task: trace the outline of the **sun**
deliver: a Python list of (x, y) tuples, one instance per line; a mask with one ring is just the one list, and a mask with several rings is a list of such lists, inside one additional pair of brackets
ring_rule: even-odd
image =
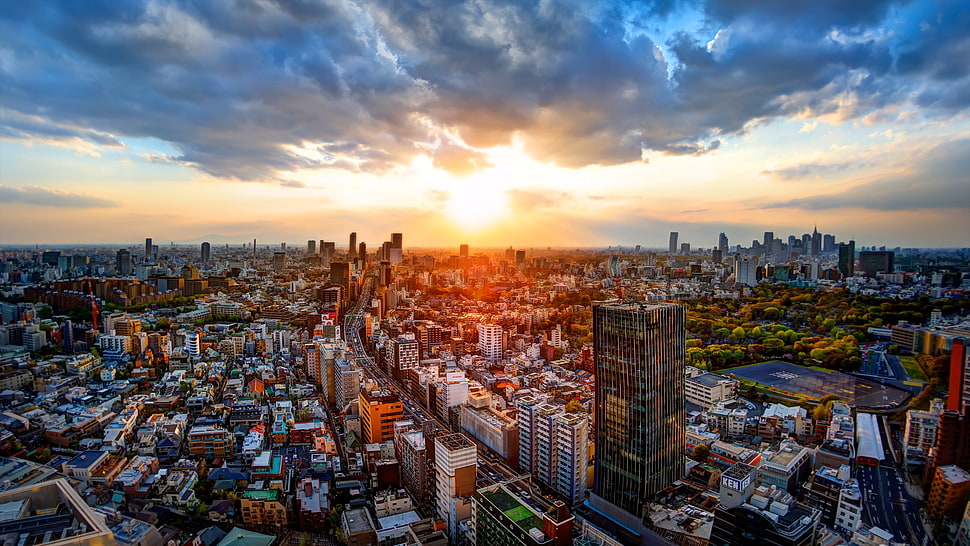
[(460, 228), (473, 231), (487, 227), (502, 219), (508, 211), (508, 205), (505, 192), (494, 187), (488, 187), (484, 184), (466, 183), (457, 185), (449, 189), (450, 197), (445, 203), (446, 215)]

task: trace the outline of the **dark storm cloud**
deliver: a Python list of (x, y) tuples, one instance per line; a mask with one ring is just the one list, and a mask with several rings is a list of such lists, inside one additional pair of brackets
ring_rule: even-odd
[(0, 186), (0, 202), (9, 203), (19, 203), (31, 205), (58, 207), (85, 208), (95, 208), (114, 207), (118, 204), (106, 199), (36, 186), (30, 186), (19, 188)]
[(796, 208), (813, 210), (855, 207), (889, 211), (917, 209), (958, 208), (970, 207), (970, 194), (967, 190), (970, 170), (970, 139), (963, 139), (942, 144), (913, 159), (907, 166), (905, 174), (894, 174), (881, 177), (874, 181), (866, 182), (840, 193), (800, 198), (768, 205), (767, 208)]
[[(43, 119), (48, 132), (87, 130), (79, 138), (106, 146), (116, 137), (154, 137), (172, 144), (180, 153), (147, 158), (192, 166), (216, 176), (246, 180), (276, 180), (280, 172), (319, 168), (384, 173), (422, 153), (432, 155), (436, 166), (458, 174), (484, 165), (484, 157), (473, 149), (520, 140), (531, 157), (569, 167), (643, 162), (645, 153), (698, 156), (716, 150), (722, 138), (777, 117), (837, 112), (848, 119), (908, 100), (940, 117), (969, 105), (967, 3), (943, 0), (927, 9), (925, 26), (890, 35), (877, 28), (891, 17), (890, 3), (876, 0), (796, 2), (722, 0), (601, 3), (572, 1), (516, 2), (499, 0), (402, 2), (216, 1), (6, 2), (0, 9), (0, 76), (5, 82), (0, 104), (15, 117), (1, 120), (7, 138), (45, 138), (18, 125), (16, 119)], [(682, 9), (701, 9), (706, 34), (674, 33), (671, 43), (656, 43), (636, 29), (666, 25)]]

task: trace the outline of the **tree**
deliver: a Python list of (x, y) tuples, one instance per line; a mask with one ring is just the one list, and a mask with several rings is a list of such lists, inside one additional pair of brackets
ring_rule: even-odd
[(168, 330), (171, 326), (169, 318), (163, 317), (156, 323), (156, 330)]
[(691, 458), (698, 462), (706, 462), (710, 449), (706, 444), (699, 444), (694, 447), (693, 452)]
[(577, 400), (574, 399), (567, 402), (565, 409), (566, 413), (587, 413), (585, 406)]

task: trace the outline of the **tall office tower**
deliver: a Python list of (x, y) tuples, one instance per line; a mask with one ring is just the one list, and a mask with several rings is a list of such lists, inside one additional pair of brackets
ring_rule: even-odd
[(671, 231), (669, 235), (669, 242), (668, 253), (671, 255), (675, 255), (678, 249), (678, 241), (679, 233), (675, 231)]
[(524, 265), (526, 260), (526, 250), (516, 250), (515, 253), (515, 263), (518, 267), (518, 265)]
[(690, 247), (691, 247), (690, 243), (681, 243), (680, 246), (680, 254), (683, 255), (688, 255), (690, 252)]
[(366, 265), (367, 259), (367, 248), (365, 242), (359, 242), (358, 247), (357, 258), (364, 264)]
[(817, 230), (817, 226), (813, 229), (812, 240), (812, 247), (811, 245), (812, 256), (820, 256), (822, 252), (822, 236)]
[(811, 256), (811, 248), (812, 238), (811, 234), (802, 234), (801, 240), (802, 250), (804, 256)]
[(325, 251), (325, 241), (321, 239), (321, 240), (318, 241), (318, 252), (322, 257)]
[(335, 254), (335, 242), (329, 242), (321, 241), (320, 246), (322, 258), (322, 267), (330, 267), (332, 261)]
[(438, 436), (434, 441), (434, 452), (436, 476), (436, 488), (435, 492), (437, 515), (445, 521), (451, 543), (458, 544), (458, 523), (471, 517), (471, 496), (476, 491), (477, 451), (475, 444), (463, 435), (457, 433)]
[(145, 260), (149, 259), (149, 257), (153, 256), (153, 252), (154, 248), (152, 238), (145, 238)]
[(116, 268), (120, 276), (128, 276), (132, 274), (132, 264), (131, 253), (126, 249), (121, 249), (117, 251), (116, 258)]
[(835, 251), (835, 236), (830, 234), (825, 234), (823, 237), (823, 252), (829, 253)]
[(202, 242), (200, 251), (201, 257), (200, 262), (204, 264), (209, 262), (211, 254), (211, 246), (209, 242)]
[(378, 259), (382, 261), (388, 261), (390, 264), (391, 246), (391, 241), (385, 241), (382, 245)]
[(459, 257), (462, 258), (467, 258), (469, 255), (469, 245), (467, 244), (461, 244), (459, 248)]
[(316, 244), (316, 240), (308, 240), (307, 247), (307, 255), (309, 256), (316, 255), (317, 253)]
[(968, 350), (968, 341), (962, 338), (956, 338), (952, 340), (949, 376), (949, 395), (947, 399), (947, 409), (959, 412), (966, 416), (970, 414), (970, 350)]
[(593, 508), (630, 527), (639, 527), (645, 508), (655, 495), (683, 476), (685, 465), (685, 386), (686, 350), (685, 307), (673, 304), (648, 304), (637, 302), (600, 304), (593, 307), (594, 358), (596, 381), (595, 421), (597, 425), (595, 481), (592, 503)]
[(356, 257), (357, 247), (357, 232), (351, 232), (349, 238), (348, 256), (351, 260)]
[(516, 251), (510, 246), (509, 248), (505, 250), (505, 258), (506, 260), (511, 262), (515, 259)]
[[(840, 243), (838, 250), (838, 268), (844, 277), (850, 277), (854, 276), (855, 270), (855, 242), (851, 240), (847, 243)], [(814, 238), (813, 240), (813, 249), (814, 247)]]
[(286, 256), (285, 252), (281, 251), (277, 251), (273, 253), (272, 265), (274, 272), (280, 272), (284, 270), (286, 266)]
[(739, 256), (735, 256), (734, 264), (735, 282), (746, 285), (750, 287), (755, 287), (758, 283), (758, 274), (759, 264), (758, 257), (742, 258)]
[(721, 252), (722, 256), (728, 253), (729, 242), (728, 238), (724, 232), (720, 232), (718, 239), (718, 248)]
[(771, 231), (765, 231), (763, 237), (764, 252), (767, 254), (771, 254), (773, 250), (774, 237), (774, 233)]
[(330, 282), (338, 285), (344, 288), (345, 293), (349, 293), (351, 278), (349, 262), (332, 262), (330, 266)]
[(478, 345), (481, 356), (489, 360), (500, 360), (503, 354), (503, 335), (502, 326), (490, 324), (479, 324), (477, 328), (478, 330)]
[(397, 265), (401, 263), (403, 259), (403, 233), (391, 233), (391, 245), (390, 254), (388, 258), (392, 265)]
[(723, 254), (722, 249), (716, 248), (712, 250), (712, 262), (716, 264), (721, 264), (723, 261)]

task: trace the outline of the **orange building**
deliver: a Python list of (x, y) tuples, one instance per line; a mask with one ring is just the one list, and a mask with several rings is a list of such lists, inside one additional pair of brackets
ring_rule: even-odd
[(925, 506), (928, 516), (933, 519), (947, 515), (958, 519), (970, 496), (970, 473), (956, 465), (938, 466), (934, 475), (929, 495)]
[(380, 443), (393, 439), (393, 423), (403, 419), (403, 407), (399, 397), (388, 390), (374, 390), (372, 391), (361, 391), (359, 399), (361, 422), (361, 426), (364, 443)]

